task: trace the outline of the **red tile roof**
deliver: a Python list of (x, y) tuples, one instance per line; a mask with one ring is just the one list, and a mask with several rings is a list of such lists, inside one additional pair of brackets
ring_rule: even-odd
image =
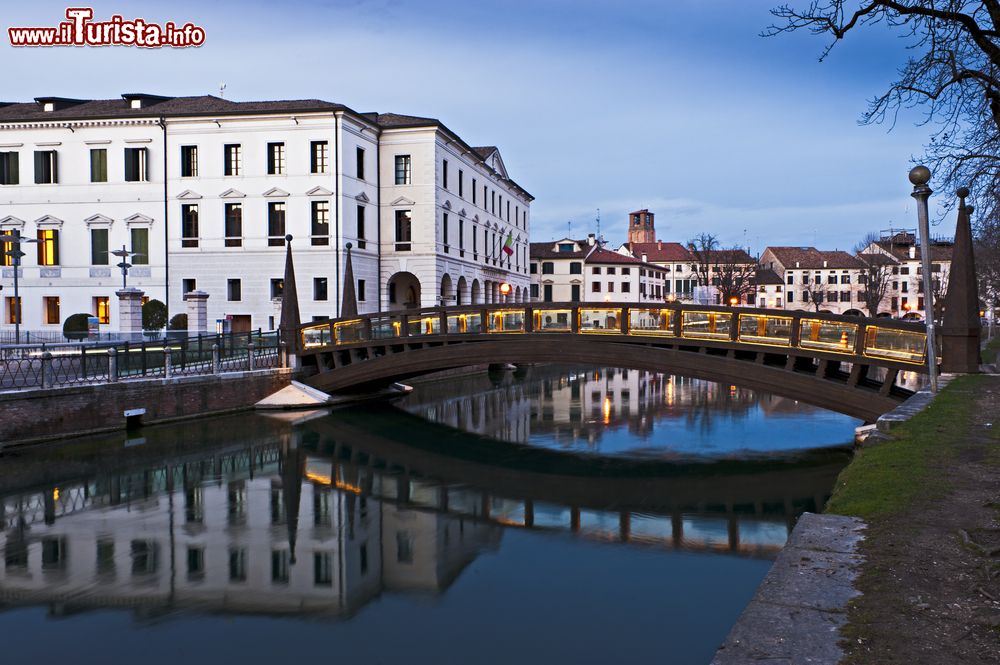
[(648, 261), (653, 263), (664, 262), (682, 262), (686, 263), (693, 262), (694, 258), (690, 251), (679, 243), (658, 241), (653, 243), (623, 243), (633, 256), (640, 257), (645, 253)]
[(785, 270), (802, 269), (860, 269), (866, 266), (861, 260), (847, 252), (838, 250), (828, 251), (822, 251), (812, 247), (767, 247), (764, 252), (770, 252)]

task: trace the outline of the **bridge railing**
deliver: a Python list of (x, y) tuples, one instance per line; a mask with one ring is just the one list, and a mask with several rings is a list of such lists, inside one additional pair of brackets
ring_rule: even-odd
[(879, 318), (875, 319), (810, 312), (679, 304), (624, 304), (535, 303), (531, 304), (502, 304), (428, 308), (364, 315), (354, 318), (304, 325), (299, 330), (300, 353), (386, 340), (454, 336), (507, 335), (609, 335), (729, 343), (804, 350), (919, 365), (924, 364), (926, 357), (926, 332), (923, 324)]

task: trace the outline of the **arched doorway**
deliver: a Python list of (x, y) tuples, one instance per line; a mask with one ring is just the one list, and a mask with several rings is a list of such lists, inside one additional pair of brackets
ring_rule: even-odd
[(459, 305), (469, 304), (467, 296), (467, 284), (465, 276), (459, 278), (456, 290), (456, 300), (454, 304)]
[(410, 272), (399, 272), (390, 277), (388, 284), (388, 307), (389, 311), (404, 309), (417, 308), (421, 307), (421, 286), (417, 277)]
[(860, 310), (853, 308), (845, 311), (842, 315), (849, 316), (863, 317), (864, 315)]
[(521, 289), (519, 286), (514, 288), (514, 295), (513, 302), (518, 303), (522, 302), (521, 301)]
[(452, 291), (452, 281), (450, 276), (446, 273), (441, 280), (439, 297), (440, 295), (440, 305), (445, 306), (456, 304), (454, 300), (454, 295)]
[(483, 302), (487, 304), (493, 304), (492, 293), (492, 282), (489, 280), (485, 280), (484, 285)]
[(480, 283), (478, 279), (474, 279), (472, 283), (470, 296), (471, 304), (480, 304), (482, 301), (481, 288)]

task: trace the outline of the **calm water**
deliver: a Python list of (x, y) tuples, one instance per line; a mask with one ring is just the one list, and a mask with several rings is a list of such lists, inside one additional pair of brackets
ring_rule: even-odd
[(48, 659), (117, 663), (279, 662), (323, 658), (365, 663), (508, 663), (707, 662), (771, 564), (797, 514), (824, 501), (847, 454), (829, 445), (849, 443), (856, 421), (730, 387), (643, 372), (550, 367), (519, 374), (478, 375), (421, 385), (397, 406), (358, 407), (328, 414), (243, 415), (140, 430), (137, 434), (91, 438), (0, 457), (0, 520), (5, 564), (0, 572), (0, 621), (5, 663), (42, 662)]

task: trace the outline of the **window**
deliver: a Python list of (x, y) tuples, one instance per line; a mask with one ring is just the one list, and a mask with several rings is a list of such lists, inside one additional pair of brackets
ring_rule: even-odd
[(367, 543), (360, 545), (359, 553), (360, 573), (363, 577), (367, 573), (368, 567), (368, 558)]
[[(495, 215), (496, 213), (496, 192), (494, 189), (491, 193), (491, 213)], [(484, 201), (485, 199), (485, 185), (484, 187)]]
[(235, 302), (242, 300), (242, 287), (240, 279), (227, 279), (227, 300)]
[(247, 578), (247, 550), (244, 548), (231, 548), (229, 551), (229, 580), (232, 582), (245, 582)]
[(58, 182), (57, 153), (52, 149), (47, 151), (34, 151), (35, 184), (53, 184)]
[(607, 291), (610, 293), (614, 292), (614, 286), (615, 286), (614, 282), (608, 282), (607, 285)]
[(408, 532), (402, 531), (397, 531), (396, 535), (397, 551), (397, 561), (401, 563), (411, 563), (413, 560), (413, 550), (412, 539)]
[(198, 177), (198, 150), (197, 146), (181, 146), (181, 177)]
[(279, 299), (283, 297), (283, 278), (272, 278), (270, 281), (270, 295), (271, 299)]
[(57, 296), (47, 296), (43, 298), (43, 304), (44, 322), (47, 324), (60, 324), (60, 298)]
[(621, 275), (625, 276), (626, 275), (630, 275), (630, 268), (624, 266), (621, 270)]
[(615, 274), (616, 270), (614, 267), (607, 267), (606, 270), (606, 274), (611, 275)]
[(542, 274), (554, 274), (554, 262), (542, 262)]
[(182, 295), (193, 291), (197, 290), (196, 279), (192, 278), (186, 278), (182, 280)]
[(107, 182), (107, 149), (100, 148), (90, 150), (90, 181), (95, 183), (102, 182)]
[(443, 170), (442, 172), (443, 186), (446, 190), (448, 187), (448, 160), (443, 160)]
[(570, 262), (570, 274), (582, 274), (582, 262)]
[(193, 580), (203, 579), (205, 571), (205, 553), (203, 547), (187, 547), (187, 575), (188, 579)]
[(318, 587), (332, 586), (332, 558), (330, 553), (322, 552), (314, 552), (314, 585)]
[(530, 287), (530, 297), (538, 299), (539, 288), (538, 290), (538, 284), (531, 284)]
[(20, 306), (21, 302), (21, 298), (7, 297), (5, 299), (5, 320), (7, 324), (23, 323), (20, 316), (21, 310)]
[(449, 252), (449, 219), (447, 213), (443, 213), (442, 224), (442, 235), (444, 248), (444, 252), (447, 253)]
[(841, 275), (840, 282), (842, 284), (851, 284), (851, 276), (848, 274), (843, 274), (845, 275)]
[(458, 229), (459, 233), (459, 247), (461, 255), (464, 256), (464, 219), (459, 219), (459, 225)]
[(464, 180), (464, 174), (463, 170), (459, 169), (458, 174), (458, 193), (461, 198), (463, 196)]
[(54, 266), (59, 265), (59, 231), (54, 229), (40, 229), (37, 233), (37, 262), (39, 266)]
[(284, 246), (285, 242), (285, 202), (268, 202), (268, 246)]
[(560, 243), (557, 248), (559, 252), (574, 252), (574, 243)]
[(827, 283), (830, 284), (836, 284), (838, 283), (837, 276), (835, 275), (828, 275)]
[(908, 292), (908, 282), (904, 280), (901, 284), (901, 291), (904, 293)]
[(285, 145), (281, 142), (267, 143), (267, 173), (271, 175), (280, 175), (285, 173)]
[(576, 284), (571, 285), (571, 301), (581, 301), (581, 292), (580, 285)]
[(549, 284), (544, 284), (544, 296), (543, 300), (546, 302), (553, 302), (553, 285)]
[(224, 176), (239, 176), (241, 172), (241, 144), (226, 144), (224, 147)]
[(317, 277), (313, 279), (313, 299), (316, 301), (328, 301), (328, 278), (324, 277)]
[(19, 153), (10, 151), (12, 152), (0, 152), (0, 185), (14, 185), (19, 184)]
[(129, 259), (133, 265), (148, 265), (150, 256), (149, 243), (149, 228), (133, 228), (130, 230), (131, 248), (132, 254)]
[(788, 291), (786, 295), (786, 299), (788, 303), (794, 302), (794, 292), (792, 291)]
[(593, 267), (592, 270), (592, 274), (594, 274), (596, 275), (601, 273), (601, 268), (599, 267)]
[(110, 324), (110, 298), (106, 296), (98, 296), (93, 298), (93, 310), (94, 314), (98, 319), (101, 324)]
[(272, 550), (272, 562), (271, 571), (272, 583), (281, 584), (287, 584), (289, 580), (289, 552), (286, 550)]
[(787, 284), (789, 285), (793, 285), (794, 283), (794, 275), (788, 273), (787, 278)]
[(596, 281), (592, 283), (592, 292), (596, 293), (601, 291), (601, 283)]
[(106, 228), (91, 228), (91, 265), (109, 265), (109, 250), (108, 246), (109, 238), (109, 230)]
[(225, 236), (224, 243), (225, 247), (238, 247), (242, 246), (242, 233), (243, 229), (242, 218), (242, 203), (229, 203), (224, 205), (224, 232)]
[(364, 249), (366, 246), (365, 212), (365, 207), (362, 205), (357, 205), (357, 244), (359, 249)]
[(189, 248), (198, 247), (199, 243), (199, 229), (198, 208), (198, 204), (183, 204), (181, 207), (181, 244), (182, 248)]
[(364, 302), (366, 299), (366, 281), (360, 278), (357, 282), (357, 288), (356, 293), (358, 302)]
[(410, 155), (397, 155), (395, 158), (395, 185), (406, 185), (411, 184), (411, 160)]
[(314, 246), (322, 246), (329, 245), (330, 240), (329, 237), (330, 230), (329, 221), (329, 201), (313, 201), (311, 204), (311, 244)]
[(411, 210), (397, 210), (395, 213), (395, 236), (396, 240), (395, 249), (398, 251), (410, 251), (411, 247)]
[(537, 274), (537, 263), (532, 263), (530, 264), (529, 273), (532, 274)]
[(327, 173), (328, 165), (328, 141), (312, 141), (310, 144), (310, 172), (313, 174), (323, 174)]
[(132, 540), (130, 550), (132, 565), (132, 575), (147, 575), (155, 573), (158, 567), (158, 547), (156, 541), (148, 540)]
[(476, 205), (476, 194), (477, 182), (476, 178), (473, 178), (471, 182), (472, 196), (472, 203)]
[(356, 147), (356, 169), (357, 179), (361, 180), (365, 180), (365, 150), (360, 147)]
[(144, 182), (148, 181), (148, 150), (145, 148), (126, 148), (124, 152), (125, 160), (124, 180), (127, 182)]
[(621, 285), (621, 292), (625, 293), (629, 293), (631, 284), (628, 282), (623, 282)]

